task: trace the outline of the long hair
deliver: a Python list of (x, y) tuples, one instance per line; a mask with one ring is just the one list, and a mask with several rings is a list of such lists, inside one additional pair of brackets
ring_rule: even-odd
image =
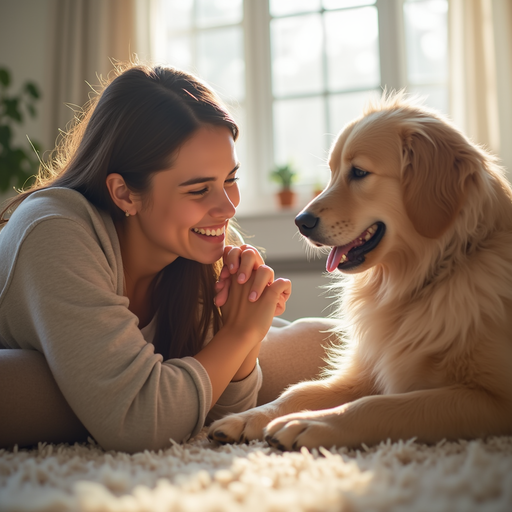
[[(11, 200), (0, 214), (0, 226), (9, 220), (5, 217), (33, 192), (49, 187), (64, 187), (77, 190), (99, 209), (109, 212), (114, 221), (123, 222), (123, 212), (114, 204), (106, 185), (106, 177), (112, 173), (120, 173), (131, 191), (140, 194), (143, 200), (150, 189), (153, 174), (172, 166), (173, 157), (181, 146), (204, 124), (229, 127), (235, 141), (238, 136), (238, 126), (212, 90), (195, 76), (170, 67), (152, 67), (132, 64), (123, 71), (119, 70), (97, 97), (91, 100), (86, 112), (60, 144), (54, 154), (53, 161), (41, 169), (34, 186)], [(216, 333), (220, 327), (220, 313), (213, 303), (215, 282), (219, 273), (220, 262), (207, 265), (179, 257), (156, 276), (151, 286), (153, 306), (156, 311), (155, 351), (167, 358), (193, 355), (200, 351), (211, 326)]]

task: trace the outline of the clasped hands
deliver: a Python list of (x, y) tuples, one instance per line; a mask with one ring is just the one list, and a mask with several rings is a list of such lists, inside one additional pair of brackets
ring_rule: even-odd
[(216, 295), (214, 300), (217, 307), (223, 307), (228, 300), (231, 287), (244, 285), (250, 283), (247, 301), (255, 303), (271, 286), (276, 294), (276, 302), (274, 316), (280, 316), (286, 309), (286, 302), (291, 294), (291, 284), (289, 280), (280, 278), (275, 280), (273, 269), (264, 264), (263, 258), (256, 248), (246, 244), (239, 247), (226, 244), (223, 255), (223, 267), (216, 285)]

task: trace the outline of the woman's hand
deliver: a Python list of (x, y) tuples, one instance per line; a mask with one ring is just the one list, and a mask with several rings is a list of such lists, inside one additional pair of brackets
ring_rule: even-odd
[[(230, 273), (228, 278), (231, 282), (229, 286), (229, 295), (225, 303), (222, 307), (222, 326), (209, 343), (198, 353), (194, 357), (202, 364), (209, 376), (212, 387), (212, 405), (216, 402), (231, 380), (237, 381), (246, 378), (255, 367), (261, 342), (269, 330), (273, 318), (281, 303), (283, 311), (287, 299), (291, 292), (291, 281), (284, 279), (273, 280), (274, 275), (272, 269), (264, 265), (260, 265), (256, 270), (252, 269), (250, 278), (243, 284), (238, 282), (238, 275)], [(253, 290), (260, 288), (260, 283), (265, 283), (259, 298), (255, 301), (248, 299)]]
[[(243, 284), (248, 282), (254, 271), (263, 266), (268, 270), (265, 274), (259, 273), (257, 279), (253, 280), (253, 285), (249, 293), (248, 300), (255, 303), (260, 297), (266, 287), (274, 282), (274, 271), (269, 267), (264, 265), (263, 259), (260, 253), (252, 246), (245, 244), (239, 247), (231, 246), (225, 246), (223, 258), (224, 265), (216, 285), (216, 292), (215, 303), (218, 307), (222, 307), (227, 301), (231, 284), (233, 280), (232, 276), (236, 275), (236, 283)], [(291, 294), (289, 293), (282, 296), (276, 307), (275, 316), (282, 314), (285, 310), (285, 304)], [(271, 275), (267, 272), (270, 271)]]
[[(291, 282), (286, 279), (274, 279), (274, 271), (266, 265), (261, 265), (256, 269), (251, 271), (251, 277), (243, 283), (239, 283), (239, 277), (235, 274), (230, 276), (231, 284), (228, 299), (222, 308), (223, 328), (233, 330), (242, 336), (248, 333), (260, 342), (269, 330), (273, 317), (284, 312), (286, 303), (291, 293)], [(253, 298), (254, 291), (262, 289), (257, 298)]]

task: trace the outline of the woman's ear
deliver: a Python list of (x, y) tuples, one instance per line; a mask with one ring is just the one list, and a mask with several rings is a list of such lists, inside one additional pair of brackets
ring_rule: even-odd
[(112, 173), (107, 176), (106, 181), (106, 185), (109, 191), (112, 201), (124, 212), (126, 216), (137, 214), (137, 208), (133, 194), (128, 187), (124, 179), (120, 174)]
[(479, 163), (478, 153), (455, 129), (438, 119), (428, 117), (420, 119), (416, 119), (405, 126), (402, 135), (403, 153), (402, 190), (406, 212), (418, 233), (429, 238), (439, 238), (454, 221), (466, 198), (468, 179), (476, 170)]

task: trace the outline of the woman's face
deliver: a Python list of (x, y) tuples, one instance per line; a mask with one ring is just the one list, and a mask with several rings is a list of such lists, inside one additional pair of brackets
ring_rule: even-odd
[(237, 178), (238, 163), (232, 133), (227, 127), (206, 126), (200, 128), (178, 151), (171, 168), (157, 173), (153, 175), (151, 188), (145, 200), (138, 202), (137, 219), (141, 237), (140, 242), (145, 245), (145, 252), (154, 264), (162, 268), (179, 256), (206, 264), (213, 263), (222, 257), (227, 223), (234, 215), (240, 200)]

